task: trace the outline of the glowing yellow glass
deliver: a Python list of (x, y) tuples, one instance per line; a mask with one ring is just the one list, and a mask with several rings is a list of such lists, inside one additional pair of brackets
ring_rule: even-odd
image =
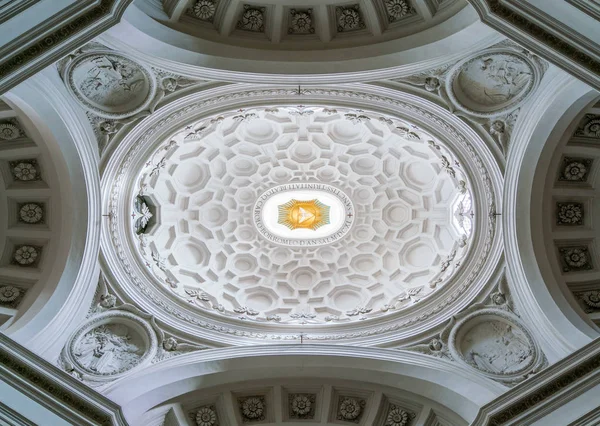
[(302, 228), (315, 230), (320, 227), (329, 223), (329, 207), (316, 200), (302, 201), (293, 199), (287, 203), (279, 206), (279, 216), (278, 223), (286, 226), (292, 230)]

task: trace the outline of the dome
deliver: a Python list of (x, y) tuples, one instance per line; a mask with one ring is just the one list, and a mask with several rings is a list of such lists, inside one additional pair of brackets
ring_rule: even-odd
[[(488, 261), (495, 233), (492, 217), (488, 218), (494, 188), (489, 173), (476, 164), (482, 161), (466, 137), (445, 120), (456, 121), (431, 105), (436, 114), (405, 104), (407, 115), (318, 102), (301, 105), (273, 102), (273, 98), (288, 96), (289, 91), (272, 92), (265, 106), (230, 107), (212, 114), (195, 110), (196, 106), (179, 105), (181, 118), (157, 129), (160, 119), (138, 126), (111, 156), (103, 181), (112, 218), (103, 250), (120, 286), (152, 312), (180, 327), (210, 328), (211, 339), (228, 339), (227, 334), (241, 334), (250, 338), (289, 339), (309, 330), (314, 338), (352, 338), (360, 326), (362, 335), (373, 336), (415, 325), (423, 320), (440, 321), (439, 311), (461, 302), (460, 295), (475, 289), (483, 263)], [(329, 97), (344, 95), (328, 90)], [(207, 102), (226, 102), (224, 97)], [(236, 92), (231, 99), (245, 96)]]
[(425, 133), (404, 122), (341, 108), (304, 107), (300, 108), (282, 106), (225, 113), (193, 123), (167, 139), (145, 162), (138, 179), (140, 190), (131, 203), (134, 213), (145, 214), (148, 221), (135, 218), (131, 231), (149, 272), (174, 294), (199, 307), (251, 321), (297, 324), (304, 323), (346, 322), (375, 317), (410, 306), (416, 300), (428, 296), (447, 282), (468, 250), (473, 218), (468, 180), (461, 170), (450, 172), (445, 166), (450, 154)]

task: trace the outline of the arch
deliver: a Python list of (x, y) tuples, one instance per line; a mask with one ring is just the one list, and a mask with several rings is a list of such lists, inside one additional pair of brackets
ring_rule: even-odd
[(480, 376), (451, 362), (406, 351), (327, 345), (279, 345), (269, 346), (240, 347), (197, 352), (174, 357), (110, 384), (102, 389), (102, 393), (122, 406), (125, 417), (131, 421), (156, 406), (179, 396), (196, 390), (235, 382), (269, 378), (298, 377), (321, 377), (357, 380), (406, 390), (434, 401), (453, 411), (467, 421), (474, 419), (480, 407), (504, 392), (505, 387)]
[(592, 340), (598, 333), (576, 313), (565, 298), (552, 275), (548, 259), (540, 255), (539, 247), (543, 246), (542, 211), (543, 186), (551, 156), (567, 128), (578, 114), (597, 96), (597, 92), (563, 72), (553, 68), (545, 76), (540, 93), (531, 108), (521, 117), (513, 135), (512, 146), (507, 159), (506, 181), (504, 195), (505, 214), (502, 215), (508, 267), (508, 277), (521, 308), (521, 314), (534, 328), (549, 360), (553, 362), (563, 357)]
[(480, 22), (475, 11), (468, 5), (454, 16), (431, 28), (405, 37), (376, 44), (341, 49), (319, 48), (314, 50), (284, 51), (240, 47), (201, 39), (172, 29), (155, 20), (141, 10), (138, 5), (133, 4), (126, 11), (121, 22), (101, 36), (98, 41), (118, 50), (134, 52), (137, 59), (158, 67), (175, 70), (184, 75), (229, 82), (292, 84), (329, 84), (334, 74), (337, 83), (380, 80), (412, 74), (457, 60), (468, 51), (479, 50), (501, 41), (505, 38)]
[(95, 138), (83, 112), (71, 102), (54, 68), (50, 68), (21, 84), (6, 95), (8, 100), (27, 115), (39, 129), (52, 152), (53, 157), (62, 163), (64, 170), (60, 176), (63, 217), (59, 246), (53, 276), (44, 277), (43, 289), (29, 310), (12, 324), (5, 332), (9, 337), (48, 359), (53, 359), (58, 355), (70, 331), (85, 317), (98, 280), (99, 268), (97, 261), (99, 248), (100, 228), (100, 189), (97, 168), (98, 157)]

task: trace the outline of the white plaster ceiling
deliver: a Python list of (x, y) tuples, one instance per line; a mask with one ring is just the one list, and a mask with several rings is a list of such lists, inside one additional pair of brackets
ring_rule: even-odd
[[(248, 320), (283, 324), (345, 322), (379, 316), (402, 309), (442, 288), (460, 267), (461, 259), (468, 251), (473, 216), (468, 180), (442, 143), (414, 126), (359, 111), (317, 107), (273, 107), (240, 111), (216, 116), (188, 126), (168, 139), (145, 163), (139, 178), (139, 192), (131, 203), (133, 210), (132, 232), (141, 231), (139, 221), (145, 210), (148, 221), (143, 232), (135, 233), (136, 248), (147, 268), (173, 296), (180, 297), (201, 308)], [(354, 217), (345, 234), (332, 242), (303, 245), (314, 231), (310, 229), (290, 231), (283, 225), (277, 225), (291, 238), (306, 235), (292, 246), (264, 237), (254, 218), (255, 204), (265, 192), (283, 184), (325, 184), (346, 194), (353, 205)], [(296, 191), (278, 193), (286, 202), (294, 198)], [(321, 201), (328, 200), (317, 191), (314, 196)]]

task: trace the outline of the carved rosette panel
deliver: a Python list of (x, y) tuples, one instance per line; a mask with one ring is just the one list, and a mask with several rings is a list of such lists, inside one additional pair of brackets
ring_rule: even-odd
[(477, 53), (456, 64), (448, 73), (446, 79), (446, 91), (451, 101), (460, 109), (476, 117), (490, 117), (502, 115), (516, 108), (525, 101), (538, 85), (542, 74), (539, 66), (530, 55), (516, 51), (496, 48)]
[(544, 362), (544, 357), (527, 328), (517, 316), (507, 311), (493, 308), (488, 308), (474, 311), (460, 319), (451, 330), (449, 337), (449, 348), (453, 358), (477, 370), (484, 375), (501, 382), (512, 383), (520, 381), (529, 375), (538, 371)]
[(130, 312), (115, 310), (110, 310), (93, 317), (77, 330), (69, 340), (63, 352), (65, 363), (73, 367), (73, 370), (84, 378), (94, 381), (101, 381), (112, 380), (121, 376), (136, 368), (146, 365), (155, 356), (158, 346), (158, 338), (154, 328), (148, 321)]
[(68, 89), (79, 102), (87, 109), (102, 117), (113, 119), (119, 119), (131, 116), (149, 107), (156, 93), (157, 87), (156, 82), (150, 70), (126, 55), (109, 50), (95, 50), (80, 54), (70, 61), (63, 70), (63, 78)]

